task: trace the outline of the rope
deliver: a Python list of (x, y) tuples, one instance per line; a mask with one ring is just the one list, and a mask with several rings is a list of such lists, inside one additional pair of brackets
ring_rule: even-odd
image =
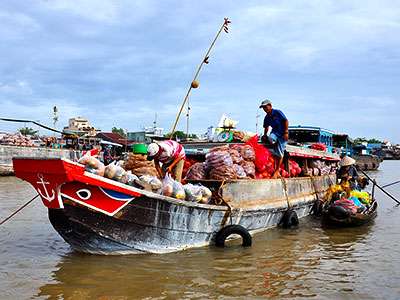
[(287, 186), (284, 178), (282, 177), (279, 178), (281, 179), (284, 189), (284, 191), (286, 199), (288, 206), (288, 210), (291, 206), (289, 200), (288, 192), (287, 190)]
[[(231, 219), (230, 220), (231, 226), (233, 222), (232, 219), (232, 208), (229, 204), (229, 203), (225, 201), (225, 200), (221, 195), (220, 193), (223, 187), (226, 185), (225, 180), (223, 180), (220, 186), (213, 197), (215, 197), (215, 203), (219, 205), (224, 204), (228, 208), (226, 216), (224, 216), (224, 223), (225, 223), (227, 218)], [(218, 203), (217, 201), (218, 198)]]
[(45, 129), (62, 134), (64, 133), (53, 128), (47, 127), (49, 126), (44, 125), (32, 120), (15, 119), (5, 118), (0, 118), (1, 121), (15, 122), (26, 123), (32, 123)]
[(37, 194), (37, 195), (27, 202), (22, 206), (19, 208), (9, 216), (7, 218), (0, 222), (0, 226), (4, 224), (4, 223), (10, 219), (20, 211), (23, 209), (39, 196), (39, 194)]
[(319, 200), (319, 195), (315, 184), (314, 177), (312, 176), (310, 176), (311, 181), (314, 189), (314, 192), (316, 196), (316, 200), (319, 201), (320, 199)]

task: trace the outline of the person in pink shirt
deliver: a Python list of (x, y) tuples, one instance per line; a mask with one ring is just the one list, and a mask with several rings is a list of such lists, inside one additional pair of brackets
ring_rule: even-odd
[(172, 140), (167, 140), (154, 143), (148, 144), (147, 155), (147, 160), (154, 160), (157, 171), (161, 177), (164, 177), (167, 172), (173, 175), (174, 179), (180, 182), (182, 178), (182, 175), (185, 157), (185, 152), (183, 146), (177, 142)]

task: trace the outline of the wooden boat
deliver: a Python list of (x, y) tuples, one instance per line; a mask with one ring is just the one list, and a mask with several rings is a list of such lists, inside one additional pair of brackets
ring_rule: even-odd
[(378, 206), (375, 198), (370, 205), (366, 210), (362, 212), (352, 213), (344, 208), (340, 206), (332, 204), (325, 207), (322, 211), (322, 221), (324, 225), (339, 227), (351, 227), (360, 226), (368, 223), (372, 221), (377, 215), (377, 208)]
[(295, 212), (299, 219), (310, 214), (315, 200), (323, 197), (329, 186), (335, 182), (335, 175), (262, 180), (236, 180), (220, 184), (215, 191), (220, 195), (224, 205), (200, 204), (176, 199), (123, 184), (85, 171), (85, 166), (63, 158), (45, 159), (23, 158), (14, 158), (13, 163), (16, 176), (29, 182), (40, 195), (43, 203), (47, 207), (50, 221), (56, 230), (72, 248), (82, 252), (100, 254), (161, 253), (183, 250), (188, 248), (205, 246), (213, 243), (218, 232), (229, 224), (240, 225), (251, 234), (277, 226), (288, 211)]

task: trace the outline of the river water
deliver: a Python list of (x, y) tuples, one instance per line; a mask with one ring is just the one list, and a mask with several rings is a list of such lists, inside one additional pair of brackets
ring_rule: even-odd
[[(299, 228), (292, 230), (274, 229), (255, 235), (252, 248), (243, 248), (238, 245), (223, 249), (208, 247), (169, 254), (156, 255), (106, 256), (86, 255), (74, 252), (53, 229), (47, 218), (47, 211), (39, 200), (33, 203), (12, 219), (0, 227), (0, 299), (200, 299), (223, 299), (227, 298), (254, 299), (272, 297), (276, 298), (319, 299), (400, 299), (400, 207), (396, 207), (391, 199), (378, 192), (379, 209), (378, 216), (371, 225), (350, 229), (322, 229), (318, 220), (308, 217), (301, 220)], [(35, 195), (35, 191), (26, 183), (14, 177), (0, 177), (0, 220)], [(379, 171), (370, 173), (379, 183), (384, 184), (400, 179), (400, 161), (386, 161), (381, 164)], [(387, 188), (389, 192), (400, 199), (400, 184)]]

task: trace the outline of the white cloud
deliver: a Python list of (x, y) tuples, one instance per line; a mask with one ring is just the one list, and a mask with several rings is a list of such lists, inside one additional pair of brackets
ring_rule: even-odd
[[(60, 107), (60, 124), (66, 125), (67, 118), (81, 115), (90, 119), (95, 126), (108, 131), (113, 126), (134, 130), (152, 123), (156, 112), (161, 126), (169, 130), (197, 66), (225, 16), (231, 17), (230, 34), (222, 34), (211, 54), (210, 64), (205, 66), (200, 76), (200, 88), (191, 94), (191, 128), (199, 132), (216, 123), (223, 112), (240, 121), (240, 128), (254, 130), (258, 102), (268, 96), (290, 117), (293, 123), (321, 126), (335, 130), (353, 132), (358, 135), (375, 132), (399, 141), (398, 122), (392, 113), (399, 110), (400, 91), (398, 86), (400, 63), (398, 31), (400, 7), (395, 2), (385, 1), (305, 1), (236, 1), (225, 3), (210, 1), (195, 2), (157, 1), (105, 1), (85, 0), (76, 2), (55, 0), (27, 4), (23, 1), (4, 1), (0, 7), (0, 39), (8, 42), (0, 44), (0, 77), (0, 100), (2, 115), (51, 120), (49, 115), (54, 104)], [(184, 114), (179, 125), (185, 127)], [(390, 124), (386, 124), (388, 116), (392, 117)]]

